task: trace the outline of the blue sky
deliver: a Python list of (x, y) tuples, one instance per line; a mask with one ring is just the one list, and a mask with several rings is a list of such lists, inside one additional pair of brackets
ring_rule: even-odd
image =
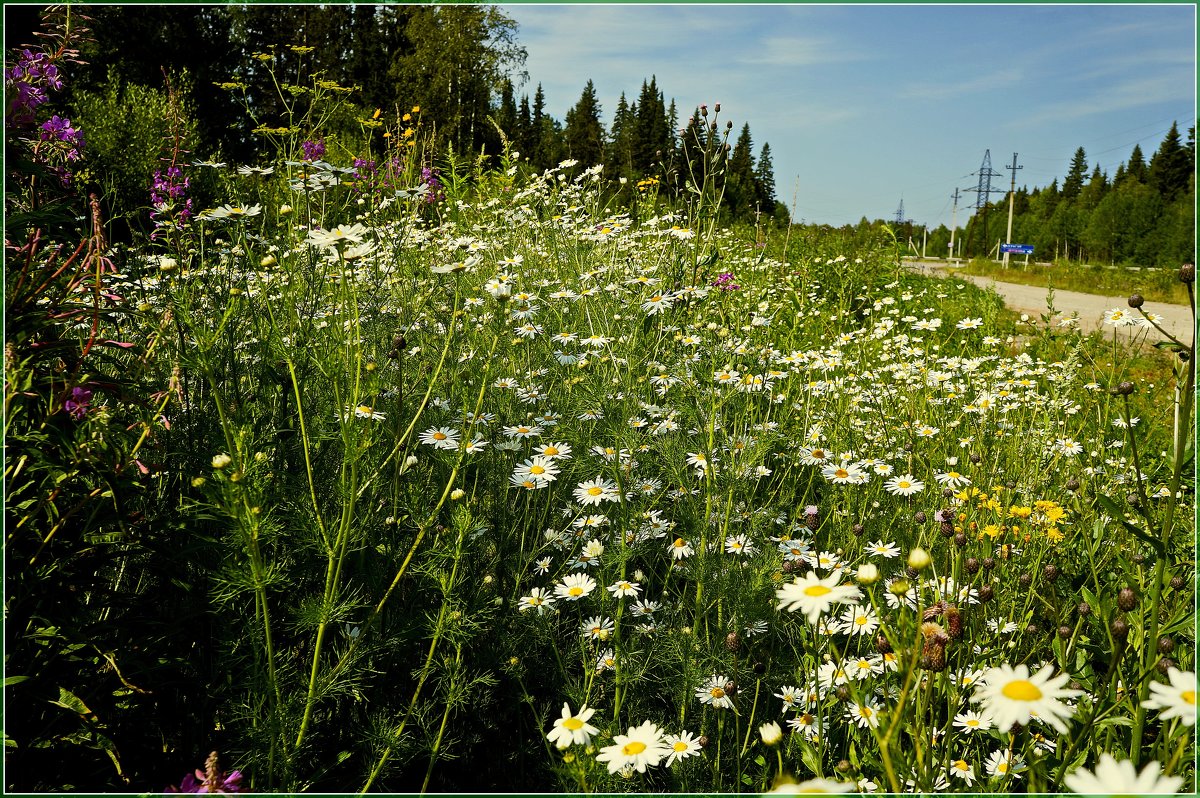
[(530, 82), (517, 92), (532, 95), (538, 81), (544, 86), (548, 111), (561, 121), (578, 99), (588, 77), (594, 81), (607, 127), (621, 91), (634, 102), (644, 79), (655, 75), (668, 103), (674, 97), (683, 123), (698, 104), (720, 102), (736, 133), (749, 121), (756, 155), (764, 140), (771, 144), (778, 195), (802, 221), (840, 225), (863, 217), (893, 219), (902, 200), (906, 217), (931, 226), (951, 223), (954, 189), (961, 189), (957, 223), (965, 224), (985, 150), (990, 150), (994, 185), (1008, 190), (1013, 152), (1018, 153), (1018, 186), (1042, 186), (1063, 175), (1077, 147), (1111, 175), (1139, 142), (1148, 160), (1175, 119), (1183, 137), (1196, 118), (1196, 6), (1188, 4), (1070, 5), (505, 5), (504, 10), (520, 24), (518, 39), (527, 48)]

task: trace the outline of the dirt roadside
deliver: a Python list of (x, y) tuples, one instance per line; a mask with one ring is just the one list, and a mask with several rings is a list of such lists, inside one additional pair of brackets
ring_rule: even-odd
[[(913, 266), (925, 273), (973, 283), (996, 291), (1010, 308), (1037, 318), (1047, 310), (1047, 291), (1043, 288), (1026, 285), (998, 282), (990, 278), (964, 274), (952, 268), (940, 268), (927, 264), (918, 263)], [(1058, 319), (1078, 313), (1081, 330), (1090, 331), (1103, 328), (1103, 313), (1116, 307), (1134, 313), (1127, 304), (1127, 296), (1112, 297), (1055, 289), (1053, 297)], [(1195, 338), (1195, 326), (1189, 306), (1146, 301), (1143, 310), (1161, 315), (1164, 320), (1158, 323), (1166, 331), (1186, 344)], [(1163, 335), (1151, 329), (1150, 340), (1162, 339)]]

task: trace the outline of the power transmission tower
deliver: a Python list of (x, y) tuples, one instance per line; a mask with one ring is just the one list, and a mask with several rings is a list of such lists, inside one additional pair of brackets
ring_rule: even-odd
[[(992, 193), (1000, 193), (1000, 189), (992, 188), (991, 181), (993, 177), (997, 177), (1002, 174), (991, 168), (990, 157), (990, 148), (985, 153), (980, 170), (976, 174), (978, 178), (977, 188), (967, 189), (968, 192), (975, 192), (977, 196), (975, 203), (976, 216), (974, 229), (978, 229), (981, 222), (982, 225), (982, 240), (986, 248), (988, 239), (987, 228), (987, 208)], [(967, 249), (970, 250), (974, 236), (968, 235)]]
[(901, 199), (899, 206), (896, 212), (895, 221), (898, 228), (900, 226), (911, 220), (905, 220), (905, 216), (903, 199)]
[[(1012, 171), (1012, 181), (1010, 191), (1010, 198), (1006, 241), (1007, 245), (1012, 243), (1012, 231), (1014, 211), (1015, 195), (1015, 184), (1016, 172), (1024, 166), (1017, 166), (1017, 160), (1018, 154), (1014, 152), (1012, 166), (1005, 166)], [(1009, 262), (1010, 253), (1005, 251), (1003, 257), (1004, 266), (1007, 267)]]

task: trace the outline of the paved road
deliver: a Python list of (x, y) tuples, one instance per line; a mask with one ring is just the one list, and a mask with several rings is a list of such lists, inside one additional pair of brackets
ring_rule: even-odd
[[(990, 278), (964, 274), (953, 268), (939, 268), (940, 264), (927, 262), (912, 264), (924, 271), (932, 271), (961, 280), (970, 281), (982, 287), (992, 288), (1003, 297), (1007, 306), (1036, 318), (1046, 311), (1047, 289), (1038, 287), (1018, 284), (998, 282)], [(1089, 331), (1103, 327), (1103, 313), (1113, 308), (1120, 308), (1132, 312), (1127, 303), (1127, 296), (1112, 297), (1055, 289), (1054, 304), (1059, 313), (1056, 319), (1078, 313), (1082, 330)], [(1191, 341), (1195, 333), (1194, 321), (1189, 306), (1147, 301), (1142, 309), (1159, 314), (1165, 318), (1160, 324), (1167, 332), (1186, 343)], [(1149, 340), (1157, 340), (1164, 337), (1153, 329)]]

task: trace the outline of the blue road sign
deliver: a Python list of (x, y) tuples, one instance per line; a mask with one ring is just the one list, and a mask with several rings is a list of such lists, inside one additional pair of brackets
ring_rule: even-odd
[(1018, 244), (1000, 244), (1000, 252), (1003, 253), (1029, 255), (1033, 254), (1034, 248), (1032, 245)]

